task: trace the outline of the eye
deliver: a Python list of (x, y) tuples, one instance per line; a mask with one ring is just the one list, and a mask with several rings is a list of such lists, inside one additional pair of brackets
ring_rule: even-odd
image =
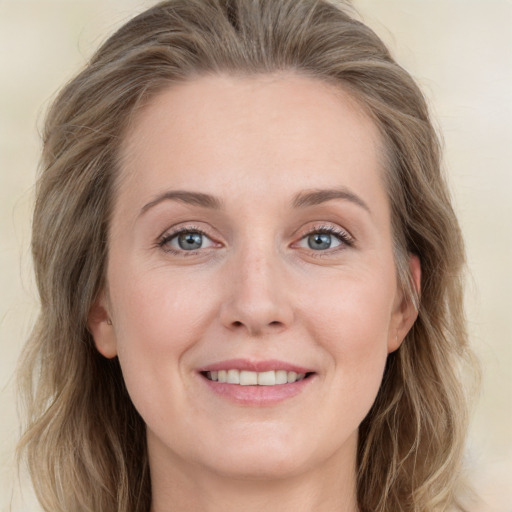
[(319, 231), (319, 232), (310, 234), (302, 239), (299, 244), (299, 247), (303, 247), (307, 244), (308, 248), (317, 251), (324, 251), (328, 249), (332, 249), (341, 245), (341, 241), (337, 238), (331, 233), (324, 233)]
[(345, 246), (352, 246), (353, 241), (350, 235), (346, 232), (340, 229), (331, 227), (325, 227), (311, 232), (305, 236), (298, 242), (297, 246), (303, 248), (315, 251), (326, 251), (330, 249), (336, 249)]
[(336, 239), (329, 233), (315, 233), (307, 236), (307, 241), (308, 247), (314, 250), (322, 250), (329, 249), (334, 246), (335, 247), (340, 245), (340, 241)]
[(159, 245), (166, 250), (171, 252), (192, 251), (208, 248), (214, 246), (214, 242), (205, 234), (200, 231), (186, 229), (170, 234), (164, 235)]

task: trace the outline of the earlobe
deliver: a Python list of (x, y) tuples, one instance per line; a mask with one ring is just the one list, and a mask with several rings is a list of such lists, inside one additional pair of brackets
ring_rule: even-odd
[(411, 296), (402, 290), (400, 297), (393, 314), (394, 318), (392, 322), (392, 326), (388, 338), (388, 354), (398, 349), (407, 334), (412, 327), (418, 316), (419, 301), (421, 289), (421, 264), (418, 256), (411, 254), (409, 257), (409, 274), (411, 282), (411, 287), (415, 293), (415, 296)]
[(93, 337), (96, 348), (103, 356), (110, 359), (117, 355), (117, 342), (115, 332), (108, 310), (105, 298), (102, 295), (102, 298), (98, 299), (91, 307), (88, 318), (88, 327)]

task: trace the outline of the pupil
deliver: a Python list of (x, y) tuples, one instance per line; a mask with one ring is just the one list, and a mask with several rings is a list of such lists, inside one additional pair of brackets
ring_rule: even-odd
[(308, 244), (311, 249), (316, 250), (326, 249), (330, 248), (331, 244), (331, 235), (326, 233), (318, 233), (308, 236)]
[(202, 235), (199, 233), (181, 233), (178, 238), (178, 243), (181, 249), (186, 250), (190, 250), (199, 249), (202, 244)]

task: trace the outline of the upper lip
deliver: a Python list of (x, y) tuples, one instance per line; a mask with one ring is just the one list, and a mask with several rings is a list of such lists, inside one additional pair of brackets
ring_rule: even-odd
[(281, 370), (292, 371), (298, 373), (311, 373), (313, 370), (291, 363), (278, 360), (253, 361), (245, 359), (232, 359), (214, 363), (200, 368), (200, 372), (228, 370), (233, 369), (257, 372), (264, 372), (274, 370)]

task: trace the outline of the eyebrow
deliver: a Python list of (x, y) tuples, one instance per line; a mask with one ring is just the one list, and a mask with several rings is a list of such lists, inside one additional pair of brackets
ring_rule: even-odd
[[(296, 195), (292, 201), (293, 208), (304, 208), (321, 204), (332, 200), (339, 199), (345, 200), (351, 202), (367, 211), (371, 216), (371, 211), (367, 204), (358, 196), (346, 188), (340, 188), (336, 189), (317, 189), (301, 192)], [(167, 191), (159, 195), (142, 207), (140, 216), (151, 208), (164, 201), (176, 201), (206, 208), (218, 210), (222, 208), (222, 201), (218, 198), (212, 195), (203, 193), (180, 190)]]
[(345, 188), (338, 188), (336, 189), (316, 189), (302, 192), (296, 195), (292, 203), (294, 208), (303, 208), (318, 205), (336, 199), (340, 199), (348, 201), (364, 209), (371, 215), (371, 211), (367, 204), (356, 194)]
[(212, 209), (220, 209), (222, 205), (220, 200), (214, 196), (203, 193), (178, 190), (174, 191), (168, 191), (161, 194), (151, 201), (143, 206), (141, 210), (140, 215), (144, 214), (146, 211), (160, 203), (167, 200), (176, 201)]

